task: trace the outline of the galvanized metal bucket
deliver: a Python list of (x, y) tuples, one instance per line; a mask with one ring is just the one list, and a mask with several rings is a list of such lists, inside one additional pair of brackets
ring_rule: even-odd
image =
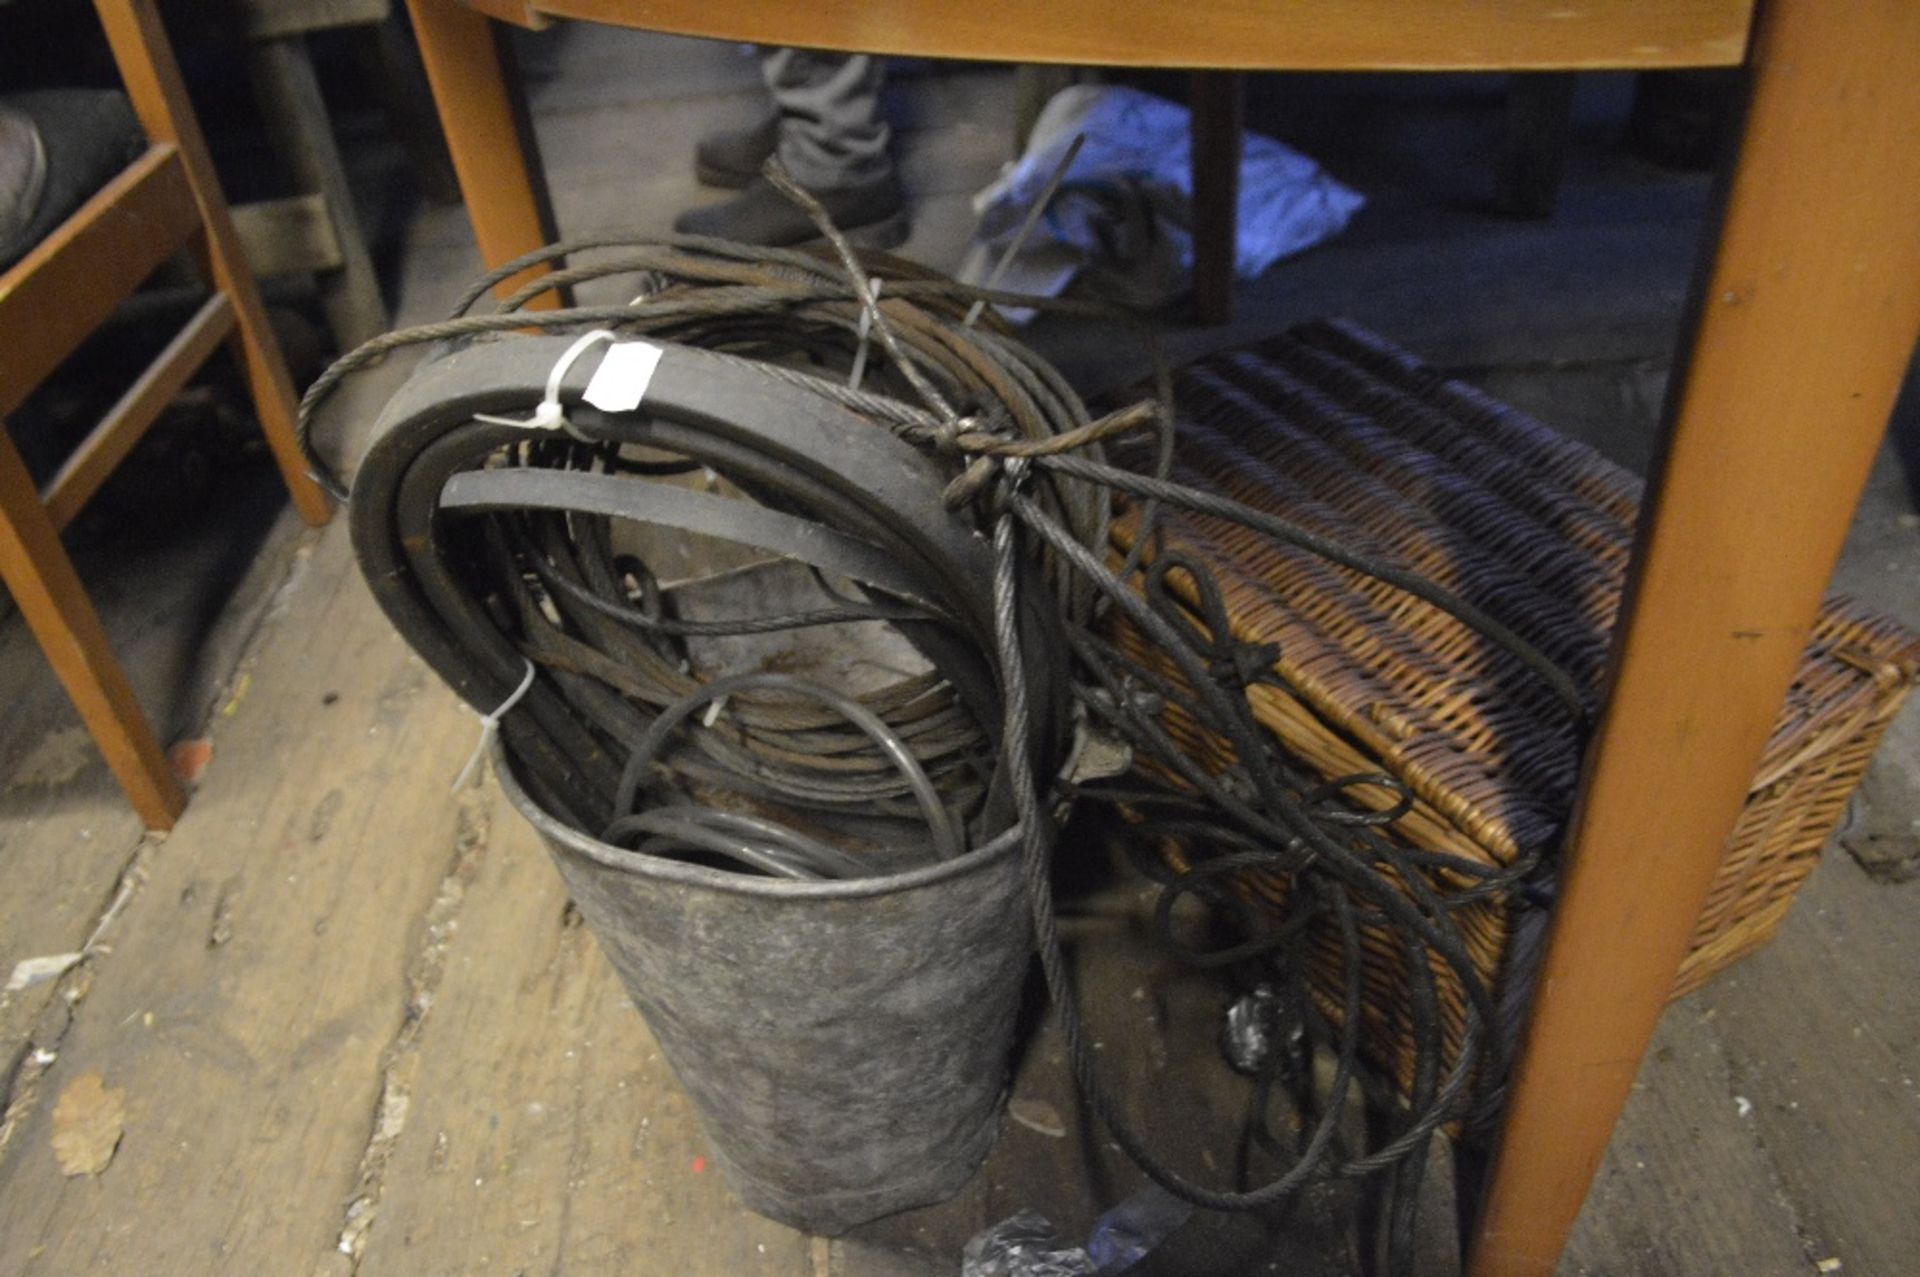
[(497, 743), (492, 758), (504, 793), (546, 841), (583, 917), (619, 974), (701, 1117), (718, 1164), (745, 1205), (766, 1216), (818, 1235), (834, 1235), (865, 1221), (946, 1199), (959, 1189), (985, 1157), (997, 1130), (1030, 934), (1020, 881), (1017, 829), (955, 860), (891, 877), (802, 883), (727, 872), (614, 848), (562, 825), (529, 800)]

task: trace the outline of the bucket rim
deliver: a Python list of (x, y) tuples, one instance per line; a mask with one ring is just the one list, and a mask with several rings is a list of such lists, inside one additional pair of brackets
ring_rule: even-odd
[(802, 881), (731, 872), (633, 852), (604, 843), (566, 825), (542, 808), (520, 785), (503, 742), (497, 738), (490, 744), (489, 759), (500, 787), (516, 810), (548, 841), (614, 871), (640, 877), (745, 896), (795, 900), (858, 899), (936, 885), (972, 873), (1010, 855), (1021, 841), (1021, 827), (1016, 824), (960, 857), (897, 874), (864, 878)]

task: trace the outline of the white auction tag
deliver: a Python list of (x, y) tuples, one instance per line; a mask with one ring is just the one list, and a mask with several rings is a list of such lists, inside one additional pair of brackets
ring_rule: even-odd
[(643, 399), (663, 352), (661, 347), (647, 342), (625, 342), (612, 345), (591, 378), (583, 396), (585, 403), (608, 412), (626, 412), (636, 409)]

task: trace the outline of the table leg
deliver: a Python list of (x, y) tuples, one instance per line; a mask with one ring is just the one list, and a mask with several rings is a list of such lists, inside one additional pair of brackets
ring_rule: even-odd
[[(483, 261), (491, 268), (544, 245), (554, 238), (536, 191), (491, 21), (456, 0), (408, 0), (408, 7), (453, 164)], [(503, 297), (545, 270), (537, 269), (515, 276), (495, 289)], [(542, 309), (559, 305), (559, 299), (548, 293), (536, 303)]]
[(1920, 95), (1920, 7), (1907, 0), (1776, 0), (1763, 6), (1753, 45), (1754, 96), (1710, 271), (1697, 298), (1692, 356), (1675, 373), (1665, 451), (1639, 538), (1627, 611), (1616, 639), (1613, 688), (1582, 778), (1559, 899), (1468, 1270), (1473, 1277), (1552, 1273), (1635, 1077), (1837, 558), (1920, 325)]
[(1239, 72), (1194, 72), (1190, 92), (1192, 215), (1195, 309), (1202, 325), (1221, 325), (1231, 320), (1237, 223), (1238, 187), (1244, 107), (1244, 75)]

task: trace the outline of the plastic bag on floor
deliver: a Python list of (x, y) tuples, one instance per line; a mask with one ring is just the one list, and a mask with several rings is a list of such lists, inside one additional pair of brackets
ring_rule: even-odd
[[(1192, 268), (1190, 118), (1186, 108), (1131, 88), (1080, 84), (1054, 95), (1037, 120), (1025, 153), (974, 199), (979, 227), (958, 276), (970, 283), (984, 283), (1077, 133), (1086, 137), (1050, 207), (1000, 282), (1004, 289), (1050, 296), (1060, 294), (1078, 277), (1087, 291), (1144, 310), (1163, 305), (1188, 287)], [(1365, 198), (1324, 172), (1316, 162), (1263, 135), (1246, 133), (1243, 142), (1237, 210), (1236, 274), (1254, 278), (1279, 260), (1340, 232)]]
[(1084, 1247), (1064, 1245), (1051, 1221), (1037, 1211), (1027, 1208), (980, 1233), (968, 1242), (962, 1253), (962, 1277), (1093, 1277), (1098, 1271)]
[(973, 1238), (963, 1251), (962, 1277), (1108, 1277), (1125, 1272), (1185, 1223), (1192, 1213), (1192, 1205), (1155, 1186), (1139, 1192), (1104, 1214), (1095, 1224), (1085, 1247), (1067, 1245), (1059, 1236), (1052, 1222), (1034, 1209), (1023, 1210)]

